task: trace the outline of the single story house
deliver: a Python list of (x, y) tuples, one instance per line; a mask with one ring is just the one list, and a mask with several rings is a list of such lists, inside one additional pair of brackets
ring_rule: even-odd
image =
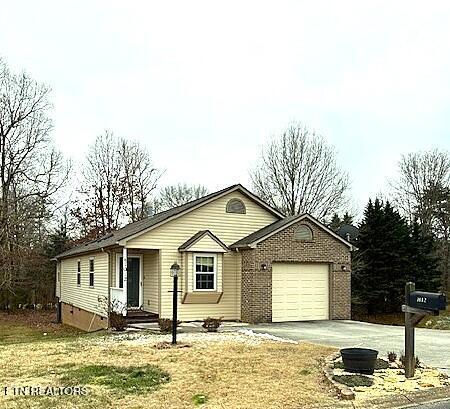
[(133, 315), (137, 311), (165, 318), (172, 317), (172, 281), (169, 268), (175, 261), (180, 265), (178, 307), (179, 319), (185, 321), (201, 320), (209, 316), (254, 323), (309, 320), (350, 319), (350, 252), (353, 245), (308, 214), (286, 217), (241, 185), (237, 184), (177, 207), (128, 225), (103, 237), (57, 255), (56, 292), (62, 307), (62, 322), (87, 330), (95, 330), (108, 327), (107, 314), (100, 300), (126, 305), (125, 314)]

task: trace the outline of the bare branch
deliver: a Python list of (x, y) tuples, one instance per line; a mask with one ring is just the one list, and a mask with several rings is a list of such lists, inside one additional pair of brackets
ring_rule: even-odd
[(300, 125), (292, 125), (277, 139), (272, 140), (262, 153), (258, 166), (250, 172), (254, 188), (261, 197), (282, 212), (288, 215), (293, 215), (307, 212), (323, 220), (330, 217), (335, 212), (340, 211), (346, 202), (346, 196), (349, 186), (348, 175), (337, 166), (335, 149), (328, 145), (322, 137)]

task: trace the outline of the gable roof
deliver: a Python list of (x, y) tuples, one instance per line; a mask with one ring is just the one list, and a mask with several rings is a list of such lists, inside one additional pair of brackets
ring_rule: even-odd
[(352, 242), (353, 241), (357, 239), (359, 235), (359, 230), (356, 226), (349, 224), (342, 224), (337, 231), (337, 234), (342, 237), (348, 240), (349, 238)]
[(279, 218), (284, 216), (278, 211), (270, 206), (257, 196), (240, 184), (236, 184), (194, 200), (180, 206), (173, 208), (136, 222), (127, 225), (121, 228), (97, 239), (68, 250), (56, 256), (55, 259), (66, 257), (88, 252), (119, 244), (123, 245), (126, 241), (146, 232), (195, 209), (231, 192), (238, 191), (267, 210), (269, 212)]
[(232, 249), (254, 248), (258, 243), (266, 239), (284, 229), (295, 223), (305, 219), (317, 225), (338, 240), (353, 249), (354, 248), (352, 244), (334, 232), (322, 223), (307, 213), (298, 215), (285, 217), (285, 218), (277, 221), (241, 239), (229, 246)]
[(206, 236), (208, 236), (224, 249), (227, 253), (229, 251), (228, 247), (216, 236), (210, 231), (208, 230), (201, 230), (194, 235), (184, 243), (177, 249), (180, 251), (186, 251)]

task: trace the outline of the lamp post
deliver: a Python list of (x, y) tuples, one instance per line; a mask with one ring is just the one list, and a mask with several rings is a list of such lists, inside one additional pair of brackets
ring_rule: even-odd
[(177, 305), (178, 283), (178, 275), (180, 268), (180, 267), (175, 260), (170, 269), (170, 274), (172, 278), (173, 276), (173, 306), (172, 329), (172, 344), (176, 344), (177, 342), (176, 338), (177, 334)]

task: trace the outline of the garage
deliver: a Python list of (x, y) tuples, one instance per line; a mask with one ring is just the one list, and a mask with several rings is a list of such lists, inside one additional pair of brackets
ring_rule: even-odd
[(273, 263), (272, 268), (272, 322), (295, 321), (320, 320), (325, 320), (329, 319), (329, 265), (322, 263), (311, 264), (307, 263)]

